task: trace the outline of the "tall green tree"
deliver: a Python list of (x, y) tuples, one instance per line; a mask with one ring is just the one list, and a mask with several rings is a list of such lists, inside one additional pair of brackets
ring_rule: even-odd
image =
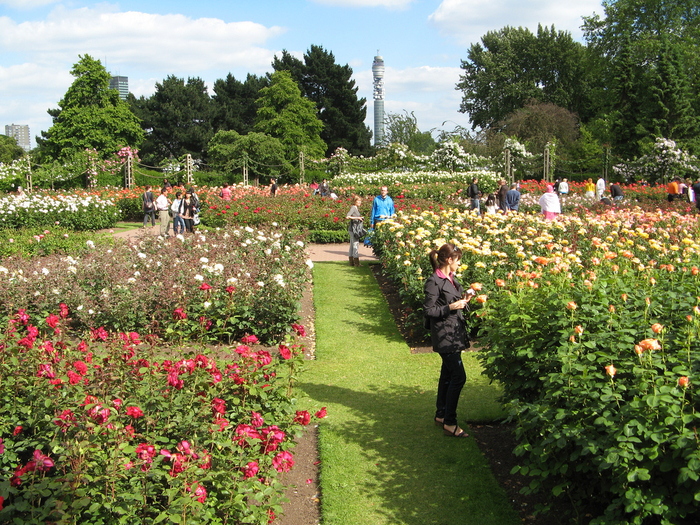
[(212, 124), (215, 132), (222, 130), (233, 130), (241, 134), (246, 134), (254, 129), (257, 110), (256, 101), (259, 96), (259, 90), (269, 85), (269, 79), (265, 76), (259, 76), (248, 74), (245, 81), (241, 82), (229, 73), (225, 79), (219, 79), (215, 81), (213, 89), (214, 93), (212, 97)]
[(99, 61), (86, 54), (79, 57), (79, 62), (74, 65), (70, 73), (76, 78), (59, 103), (59, 108), (47, 110), (53, 118), (53, 123), (47, 132), (42, 132), (42, 138), (38, 140), (41, 156), (63, 161), (70, 159), (90, 148), (95, 148), (100, 156), (106, 158), (124, 146), (137, 147), (142, 141), (144, 135), (138, 119), (131, 111), (128, 104), (120, 99), (117, 91), (109, 88), (110, 75)]
[(237, 181), (242, 179), (242, 175), (238, 177), (244, 163), (248, 166), (249, 172), (254, 176), (261, 176), (265, 178), (278, 177), (282, 174), (281, 181), (286, 182), (291, 181), (291, 177), (287, 176), (292, 169), (291, 165), (285, 158), (285, 150), (282, 144), (278, 139), (262, 133), (252, 132), (242, 135), (233, 130), (227, 131), (221, 130), (214, 135), (209, 144), (210, 162), (219, 169), (234, 174)]
[(283, 49), (281, 58), (275, 56), (272, 65), (275, 71), (287, 70), (298, 84), (303, 95), (314, 102), (320, 119), (324, 125), (321, 137), (327, 145), (326, 155), (330, 155), (338, 147), (343, 147), (354, 155), (368, 155), (371, 150), (371, 132), (364, 122), (367, 110), (366, 99), (357, 97), (358, 90), (352, 77), (353, 72), (349, 65), (342, 66), (336, 63), (333, 53), (326, 50), (321, 46), (311, 45), (310, 49), (305, 53), (303, 62)]
[(207, 144), (213, 135), (211, 103), (204, 81), (200, 78), (188, 78), (187, 82), (182, 78), (170, 75), (161, 83), (156, 83), (156, 92), (149, 98), (129, 99), (135, 113), (141, 117), (146, 135), (146, 139), (141, 150), (142, 157), (147, 164), (157, 164), (164, 159), (177, 158), (189, 153), (195, 158), (206, 158)]
[(499, 126), (506, 135), (515, 136), (522, 142), (527, 143), (531, 152), (542, 152), (548, 143), (554, 141), (566, 148), (570, 147), (578, 137), (578, 120), (574, 114), (567, 110), (551, 103), (538, 102), (533, 100), (507, 117)]
[(25, 153), (23, 148), (17, 144), (16, 138), (10, 136), (0, 135), (0, 163), (9, 164), (22, 157)]
[(319, 135), (323, 129), (323, 123), (317, 118), (315, 105), (310, 100), (303, 98), (300, 90), (288, 71), (283, 71), (274, 72), (270, 77), (271, 85), (260, 90), (260, 97), (257, 101), (258, 107), (255, 130), (277, 138), (282, 142), (286, 152), (286, 158), (291, 161), (297, 158), (300, 151), (310, 158), (320, 158), (324, 156), (326, 151), (326, 145)]
[(627, 158), (640, 155), (659, 135), (686, 143), (695, 141), (697, 134), (697, 117), (700, 113), (700, 55), (696, 52), (700, 44), (700, 4), (695, 0), (607, 0), (603, 2), (604, 16), (595, 15), (584, 18), (584, 34), (591, 52), (597, 56), (599, 85), (595, 89), (603, 102), (600, 111), (610, 115), (613, 146), (617, 154)]
[(468, 52), (468, 59), (461, 61), (461, 68), (465, 71), (456, 87), (464, 93), (459, 111), (469, 114), (472, 122), (472, 129), (497, 127), (508, 115), (521, 108), (530, 100), (555, 104), (577, 114), (583, 121), (589, 117), (589, 79), (587, 73), (587, 55), (584, 46), (573, 40), (570, 33), (540, 26), (536, 36), (526, 28), (513, 28), (508, 26), (496, 31), (490, 31), (481, 38), (481, 43), (472, 44)]

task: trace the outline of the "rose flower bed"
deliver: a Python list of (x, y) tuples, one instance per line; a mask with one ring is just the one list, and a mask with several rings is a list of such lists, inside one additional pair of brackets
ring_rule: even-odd
[(75, 330), (104, 326), (109, 331), (133, 331), (153, 333), (172, 341), (196, 339), (214, 342), (233, 341), (253, 332), (265, 342), (275, 342), (286, 333), (290, 324), (297, 320), (297, 306), (309, 274), (302, 243), (284, 229), (260, 230), (247, 227), (215, 232), (200, 231), (192, 235), (166, 239), (149, 237), (137, 244), (118, 242), (112, 247), (95, 247), (80, 255), (55, 255), (27, 260), (15, 257), (4, 259), (0, 265), (0, 303), (4, 314), (9, 315), (21, 308), (34, 315), (55, 311), (60, 301), (71, 309), (71, 327)]
[(544, 491), (572, 502), (581, 522), (613, 524), (692, 523), (700, 508), (700, 440), (697, 434), (699, 401), (695, 393), (700, 365), (700, 250), (696, 217), (626, 210), (578, 217), (565, 216), (551, 223), (528, 215), (479, 216), (453, 211), (406, 216), (381, 225), (376, 235), (385, 269), (401, 282), (406, 303), (420, 315), (423, 279), (429, 275), (427, 250), (453, 241), (464, 251), (460, 271), (462, 282), (481, 288), (483, 308), (470, 321), (479, 326), (480, 355), (487, 375), (503, 385), (505, 401), (517, 426), (519, 472), (533, 477), (529, 490)]
[(289, 450), (297, 430), (310, 422), (309, 412), (298, 410), (288, 393), (296, 370), (303, 360), (303, 350), (290, 337), (279, 346), (279, 359), (264, 350), (254, 350), (247, 345), (256, 339), (251, 335), (228, 353), (179, 353), (171, 359), (164, 359), (153, 335), (142, 338), (135, 332), (108, 333), (101, 327), (84, 340), (69, 337), (71, 310), (63, 303), (47, 317), (31, 316), (21, 309), (5, 319), (0, 344), (0, 523), (220, 523), (270, 523), (279, 511), (283, 488), (278, 480), (278, 473), (288, 471), (295, 462)]

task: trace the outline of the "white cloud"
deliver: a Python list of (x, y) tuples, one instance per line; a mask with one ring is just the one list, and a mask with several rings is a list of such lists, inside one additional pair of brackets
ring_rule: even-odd
[(545, 26), (555, 25), (556, 29), (569, 31), (575, 39), (580, 39), (582, 35), (580, 28), (583, 22), (582, 17), (592, 15), (596, 10), (601, 12), (601, 0), (582, 0), (578, 2), (562, 2), (558, 0), (533, 0), (526, 2), (519, 0), (494, 0), (485, 3), (479, 0), (443, 0), (438, 9), (429, 16), (429, 20), (439, 29), (442, 34), (451, 35), (464, 45), (475, 43), (488, 31), (497, 30), (507, 25), (516, 27), (523, 26), (535, 31), (539, 23)]
[(155, 72), (179, 70), (194, 73), (208, 69), (241, 67), (256, 70), (263, 64), (268, 67), (273, 52), (262, 46), (270, 39), (283, 33), (284, 29), (276, 26), (270, 27), (248, 21), (227, 23), (220, 19), (206, 18), (194, 19), (178, 14), (161, 15), (136, 12), (114, 12), (110, 7), (102, 6), (97, 9), (85, 8), (70, 10), (60, 7), (56, 8), (46, 20), (17, 23), (6, 17), (0, 18), (0, 49), (31, 55), (35, 61), (47, 63), (66, 61), (74, 63), (78, 54), (88, 53), (96, 58), (106, 58), (109, 66), (128, 64), (130, 68), (141, 67)]
[(316, 3), (324, 5), (328, 5), (338, 7), (349, 7), (353, 8), (360, 7), (383, 7), (391, 9), (401, 9), (406, 8), (415, 0), (312, 0)]
[[(393, 113), (414, 112), (420, 129), (424, 131), (443, 128), (442, 123), (447, 121), (444, 128), (451, 130), (456, 124), (466, 127), (470, 126), (468, 116), (458, 112), (462, 94), (454, 88), (462, 71), (459, 67), (440, 67), (422, 66), (413, 68), (399, 69), (387, 67), (384, 78), (385, 82), (385, 113)], [(373, 129), (372, 70), (358, 71), (354, 76), (359, 88), (358, 94), (367, 98), (368, 115), (365, 122)]]

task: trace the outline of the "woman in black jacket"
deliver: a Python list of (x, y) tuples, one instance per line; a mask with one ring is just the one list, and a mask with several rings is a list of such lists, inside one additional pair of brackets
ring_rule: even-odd
[(459, 268), (462, 251), (449, 243), (444, 245), (438, 250), (432, 250), (429, 256), (434, 272), (424, 285), (425, 298), (424, 305), (424, 314), (429, 322), (433, 349), (442, 357), (442, 366), (438, 385), (435, 420), (436, 425), (443, 426), (444, 434), (456, 437), (468, 437), (467, 433), (458, 426), (456, 409), (461, 391), (466, 381), (466, 377), (460, 353), (470, 346), (463, 311), (474, 294), (470, 292), (465, 294), (462, 286), (453, 274)]

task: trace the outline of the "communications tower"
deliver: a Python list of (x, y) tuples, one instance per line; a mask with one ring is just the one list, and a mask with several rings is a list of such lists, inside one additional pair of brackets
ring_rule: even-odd
[(372, 68), (373, 77), (374, 119), (374, 145), (379, 146), (383, 145), (385, 132), (384, 123), (384, 98), (385, 94), (384, 87), (384, 79), (385, 67), (383, 57), (379, 55), (379, 50), (377, 56), (375, 56)]

